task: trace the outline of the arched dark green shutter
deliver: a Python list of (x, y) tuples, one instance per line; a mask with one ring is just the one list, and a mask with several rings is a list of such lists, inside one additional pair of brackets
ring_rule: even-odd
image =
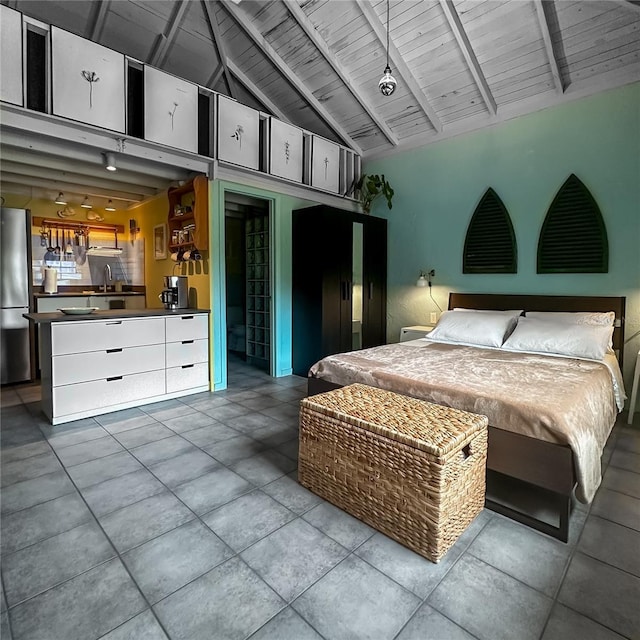
[(588, 189), (573, 173), (566, 181), (556, 195), (546, 215), (539, 238), (537, 257), (537, 273), (608, 273), (608, 243), (606, 227), (598, 206)]
[(517, 251), (514, 231), (510, 217), (503, 203), (493, 189), (489, 187), (475, 210), (468, 227), (465, 241), (463, 259), (463, 273), (517, 273)]

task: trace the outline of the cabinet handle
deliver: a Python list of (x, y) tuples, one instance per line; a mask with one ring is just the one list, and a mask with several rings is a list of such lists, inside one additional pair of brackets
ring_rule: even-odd
[(182, 341), (182, 344), (193, 344), (194, 342), (194, 340), (186, 340)]
[(194, 364), (189, 364), (187, 365), (182, 365), (181, 367), (182, 369), (193, 368), (194, 366)]
[(181, 316), (181, 319), (184, 320), (189, 320), (194, 318), (194, 316), (190, 315), (192, 316)]
[(371, 280), (369, 283), (369, 300), (372, 300), (373, 298), (373, 283)]
[(122, 321), (115, 321), (111, 322), (107, 322), (106, 325), (118, 325), (122, 324)]
[(113, 377), (110, 377), (105, 380), (108, 382), (119, 380), (122, 380), (123, 376), (117, 376)]
[(121, 348), (116, 348), (112, 349), (108, 349), (107, 348), (106, 353), (116, 353), (121, 352), (124, 350)]

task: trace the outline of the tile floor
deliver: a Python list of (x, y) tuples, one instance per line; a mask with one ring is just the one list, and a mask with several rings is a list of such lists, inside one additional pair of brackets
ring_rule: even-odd
[(187, 397), (53, 427), (40, 415), (38, 386), (2, 389), (2, 541), (1, 639), (27, 640), (291, 639), (441, 640), (470, 638), (524, 640), (640, 638), (640, 429), (618, 422), (604, 456), (605, 478), (593, 505), (574, 510), (572, 541), (568, 546), (485, 510), (439, 564), (432, 564), (305, 490), (296, 482), (297, 404), (306, 391), (303, 378), (275, 379), (239, 363), (231, 367), (229, 391)]

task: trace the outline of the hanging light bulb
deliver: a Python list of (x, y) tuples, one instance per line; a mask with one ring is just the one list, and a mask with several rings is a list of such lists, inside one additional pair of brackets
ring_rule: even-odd
[(105, 211), (107, 211), (111, 212), (116, 211), (116, 209), (113, 204), (113, 200), (109, 199), (106, 208), (105, 206)]
[(82, 208), (91, 209), (92, 207), (87, 194), (84, 199), (81, 205)]
[(387, 61), (383, 76), (380, 80), (378, 85), (381, 92), (384, 96), (389, 96), (393, 94), (397, 85), (395, 78), (391, 74), (391, 69), (389, 63), (389, 15), (390, 11), (389, 6), (389, 0), (387, 0), (387, 33), (386, 56)]

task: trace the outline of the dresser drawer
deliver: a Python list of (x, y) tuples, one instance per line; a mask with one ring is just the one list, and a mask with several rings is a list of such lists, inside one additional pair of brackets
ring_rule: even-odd
[(160, 344), (137, 347), (110, 349), (84, 353), (56, 356), (52, 357), (52, 386), (57, 386), (138, 373), (161, 370), (165, 368), (165, 346)]
[(197, 364), (167, 368), (166, 371), (166, 383), (167, 393), (171, 393), (209, 385), (209, 368), (208, 363), (197, 363)]
[(149, 372), (123, 376), (108, 380), (104, 378), (99, 380), (61, 386), (52, 388), (53, 416), (60, 416), (108, 407), (127, 402), (163, 395), (165, 391), (165, 377), (163, 371)]
[(169, 368), (190, 364), (208, 362), (209, 354), (209, 342), (206, 338), (196, 340), (187, 340), (180, 342), (175, 342), (167, 343), (166, 348), (166, 367)]
[(187, 313), (179, 316), (165, 317), (166, 325), (166, 342), (179, 342), (185, 340), (195, 340), (208, 338), (208, 314), (196, 314), (190, 315)]
[(77, 321), (65, 323), (53, 323), (51, 327), (52, 335), (52, 356), (112, 349), (165, 343), (165, 323), (162, 317), (149, 318), (102, 321)]

